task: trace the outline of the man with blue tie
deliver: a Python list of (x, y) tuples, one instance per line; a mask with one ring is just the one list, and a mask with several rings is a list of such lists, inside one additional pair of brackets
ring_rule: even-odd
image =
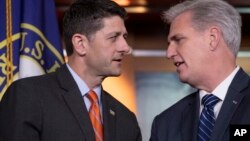
[(170, 24), (170, 28), (168, 36), (168, 41), (167, 58), (174, 62), (180, 81), (190, 84), (193, 87), (199, 90), (191, 94), (182, 99), (172, 106), (156, 116), (152, 124), (150, 141), (229, 141), (231, 124), (250, 124), (250, 78), (246, 72), (236, 64), (236, 58), (240, 47), (241, 37), (241, 29), (242, 23), (240, 15), (236, 9), (226, 2), (222, 0), (189, 0), (178, 4), (165, 11), (163, 15), (165, 22)]
[(0, 103), (0, 140), (3, 141), (141, 141), (141, 134), (135, 114), (104, 90), (101, 84), (106, 77), (113, 76), (119, 76), (121, 73), (121, 67), (124, 56), (130, 53), (131, 49), (127, 43), (126, 39), (128, 34), (124, 23), (126, 16), (126, 10), (113, 1), (107, 0), (79, 0), (72, 4), (65, 14), (63, 20), (63, 26), (66, 49), (68, 57), (68, 62), (63, 66), (53, 73), (35, 77), (27, 78), (16, 81), (9, 87)]

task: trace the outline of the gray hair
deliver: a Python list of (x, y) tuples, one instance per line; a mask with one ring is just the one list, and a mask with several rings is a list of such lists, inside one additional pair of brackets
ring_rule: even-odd
[(239, 50), (241, 41), (241, 28), (242, 24), (241, 17), (237, 10), (225, 1), (221, 0), (187, 0), (172, 7), (168, 10), (163, 12), (163, 17), (162, 17), (165, 22), (170, 24), (176, 17), (185, 12), (190, 11), (192, 14), (192, 24), (195, 29), (202, 31), (208, 27), (209, 26), (214, 25), (218, 26), (221, 30), (225, 41), (229, 48), (236, 57)]

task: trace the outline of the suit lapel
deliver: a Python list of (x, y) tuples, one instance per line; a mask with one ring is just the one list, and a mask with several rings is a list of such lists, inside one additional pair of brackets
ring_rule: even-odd
[(234, 78), (229, 88), (224, 101), (222, 105), (221, 109), (217, 118), (214, 129), (211, 139), (211, 141), (222, 140), (224, 134), (229, 127), (230, 123), (230, 119), (231, 120), (234, 113), (244, 96), (241, 92), (245, 87), (246, 89), (249, 79), (248, 75), (241, 69), (240, 69)]
[(191, 98), (188, 103), (188, 105), (184, 111), (183, 110), (182, 117), (182, 125), (181, 129), (182, 133), (182, 141), (196, 141), (197, 137), (198, 117), (199, 119), (199, 95), (196, 91), (195, 93), (191, 94)]
[(75, 118), (79, 124), (80, 128), (83, 132), (83, 135), (87, 141), (93, 141), (95, 136), (94, 137), (94, 132), (92, 127), (91, 122), (89, 118), (88, 112), (84, 103), (84, 101), (81, 94), (79, 89), (78, 89), (77, 85), (74, 80), (66, 66), (65, 64), (61, 69), (58, 70), (58, 80), (62, 89), (65, 91), (62, 95), (67, 105)]
[(116, 110), (115, 105), (110, 99), (109, 93), (108, 95), (107, 92), (103, 91), (102, 90), (103, 110), (103, 116), (104, 132), (104, 140), (111, 141), (115, 141), (116, 139)]

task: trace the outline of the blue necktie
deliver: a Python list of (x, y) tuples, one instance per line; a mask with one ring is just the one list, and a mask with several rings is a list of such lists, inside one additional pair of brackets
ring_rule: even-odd
[(198, 133), (198, 141), (209, 141), (212, 133), (215, 122), (214, 110), (213, 109), (216, 104), (220, 99), (212, 94), (206, 94), (202, 99), (202, 103), (204, 106), (204, 107), (200, 116), (199, 126)]

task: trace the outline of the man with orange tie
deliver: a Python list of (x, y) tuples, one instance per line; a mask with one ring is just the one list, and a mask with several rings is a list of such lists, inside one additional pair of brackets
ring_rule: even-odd
[(41, 76), (22, 79), (15, 82), (8, 88), (0, 104), (0, 140), (7, 141), (141, 141), (141, 133), (135, 115), (103, 89), (101, 85), (102, 81), (107, 77), (112, 76), (120, 76), (122, 61), (125, 55), (130, 53), (131, 49), (126, 42), (127, 33), (124, 21), (126, 14), (125, 10), (114, 2), (107, 0), (84, 0), (77, 1), (71, 5), (64, 15), (63, 22), (64, 37), (68, 56), (68, 63), (63, 66), (55, 72)]

